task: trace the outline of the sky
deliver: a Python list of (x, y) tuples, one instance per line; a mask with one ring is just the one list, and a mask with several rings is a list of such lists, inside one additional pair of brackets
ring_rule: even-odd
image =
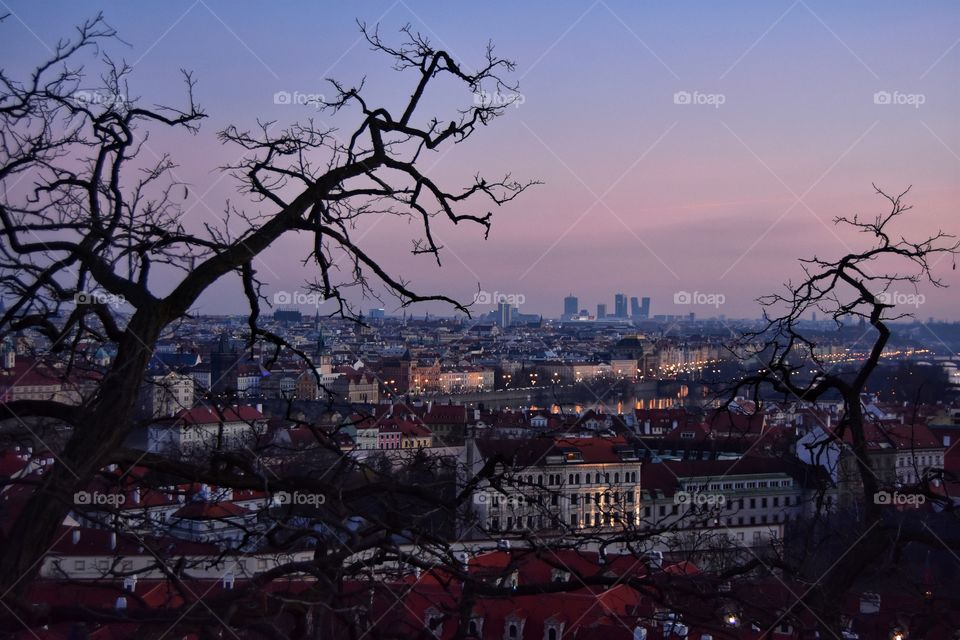
[[(909, 238), (944, 231), (960, 235), (960, 5), (954, 2), (633, 2), (454, 2), (394, 0), (341, 3), (263, 3), (216, 1), (75, 3), (1, 0), (0, 13), (12, 14), (0, 27), (0, 56), (6, 69), (23, 69), (45, 57), (54, 43), (99, 9), (123, 39), (104, 51), (133, 65), (130, 91), (148, 103), (176, 103), (184, 93), (178, 69), (192, 69), (198, 82), (196, 96), (209, 116), (198, 135), (150, 139), (150, 153), (173, 153), (179, 178), (191, 184), (186, 216), (197, 225), (220, 218), (226, 201), (244, 206), (235, 181), (217, 167), (236, 161), (240, 151), (217, 142), (216, 132), (231, 123), (249, 129), (260, 119), (286, 124), (320, 115), (308, 104), (275, 104), (276, 93), (331, 95), (325, 78), (365, 83), (373, 100), (398, 110), (416, 78), (392, 71), (390, 61), (361, 41), (356, 20), (379, 25), (385, 39), (397, 41), (405, 23), (466, 64), (479, 62), (489, 40), (499, 55), (515, 61), (522, 100), (464, 145), (426, 155), (423, 166), (430, 176), (457, 185), (478, 171), (491, 178), (506, 173), (543, 183), (495, 212), (488, 240), (478, 227), (437, 223), (443, 268), (426, 256), (410, 256), (411, 225), (385, 215), (360, 222), (364, 248), (421, 293), (441, 293), (469, 301), (478, 291), (514, 296), (523, 312), (559, 316), (563, 297), (572, 292), (591, 311), (601, 302), (612, 312), (614, 293), (651, 297), (651, 313), (757, 317), (757, 296), (775, 291), (800, 273), (797, 258), (838, 256), (866, 245), (864, 236), (834, 227), (836, 215), (877, 215), (887, 210), (870, 185), (895, 193), (913, 185), (908, 201), (915, 208), (899, 229)], [(309, 238), (282, 239), (256, 265), (268, 291), (298, 291), (316, 273), (303, 265)], [(921, 318), (960, 320), (959, 277), (948, 258), (933, 266), (952, 289), (923, 288), (907, 304)], [(237, 281), (229, 280), (209, 290), (198, 311), (237, 314), (245, 309)], [(443, 118), (472, 101), (471, 94), (447, 84), (427, 104)], [(450, 309), (431, 304), (412, 311), (443, 314)], [(377, 300), (356, 301), (364, 308), (382, 306)], [(678, 304), (684, 291), (693, 304)]]

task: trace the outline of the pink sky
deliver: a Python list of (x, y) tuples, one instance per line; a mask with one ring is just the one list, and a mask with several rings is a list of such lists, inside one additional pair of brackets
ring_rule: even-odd
[[(883, 213), (885, 204), (872, 193), (871, 181), (892, 192), (912, 186), (913, 213), (902, 230), (911, 237), (943, 230), (960, 234), (960, 85), (956, 81), (960, 67), (960, 7), (954, 3), (897, 3), (757, 2), (655, 6), (625, 2), (456, 5), (411, 0), (329, 8), (206, 1), (137, 7), (124, 3), (104, 3), (105, 16), (132, 46), (111, 52), (136, 64), (135, 91), (149, 101), (170, 101), (178, 95), (177, 68), (191, 68), (197, 73), (199, 99), (211, 116), (199, 136), (155, 141), (156, 151), (169, 148), (181, 163), (180, 175), (192, 183), (190, 213), (198, 222), (219, 215), (236, 185), (214, 168), (236, 158), (236, 150), (218, 146), (214, 133), (228, 122), (251, 127), (258, 117), (287, 123), (314, 115), (312, 108), (273, 104), (276, 90), (323, 93), (325, 76), (356, 82), (365, 74), (372, 95), (392, 106), (409, 93), (410, 78), (391, 73), (388, 62), (358, 43), (354, 18), (380, 22), (386, 35), (408, 22), (465, 61), (477, 60), (488, 38), (502, 55), (516, 60), (524, 101), (462, 148), (423, 159), (432, 176), (457, 180), (480, 170), (493, 177), (505, 171), (546, 183), (497, 212), (489, 240), (483, 243), (480, 229), (439, 224), (436, 232), (446, 248), (441, 271), (427, 258), (408, 255), (410, 229), (396, 220), (370, 221), (365, 247), (410, 279), (418, 291), (470, 298), (477, 289), (525, 295), (524, 311), (556, 317), (568, 292), (578, 295), (585, 309), (604, 301), (612, 311), (614, 293), (652, 297), (652, 312), (753, 317), (759, 314), (753, 299), (798, 273), (796, 257), (840, 255), (865, 239), (832, 228), (835, 215)], [(6, 26), (5, 59), (33, 60), (93, 9), (62, 2), (58, 10), (10, 1), (17, 22)], [(261, 275), (276, 291), (299, 288), (305, 272), (294, 254), (308, 245), (306, 240), (289, 239), (265, 256)], [(960, 319), (956, 290), (926, 290), (919, 317)], [(235, 282), (216, 287), (204, 300), (203, 312), (243, 311), (243, 303)], [(723, 293), (727, 301), (721, 309), (675, 307), (671, 299), (677, 290)], [(469, 93), (433, 95), (439, 113), (470, 103)], [(722, 96), (722, 105), (674, 103), (674, 93)], [(955, 288), (960, 279), (947, 260), (937, 270)], [(890, 92), (892, 99), (924, 104), (875, 104), (875, 92)], [(435, 305), (415, 311), (445, 312)]]

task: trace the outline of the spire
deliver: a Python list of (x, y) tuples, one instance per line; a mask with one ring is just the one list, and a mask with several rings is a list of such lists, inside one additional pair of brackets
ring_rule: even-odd
[(317, 340), (316, 349), (316, 355), (318, 356), (322, 355), (326, 352), (326, 348), (325, 341), (323, 335), (322, 330), (320, 330)]

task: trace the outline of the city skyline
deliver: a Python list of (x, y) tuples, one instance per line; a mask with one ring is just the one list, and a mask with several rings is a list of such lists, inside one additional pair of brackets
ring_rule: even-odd
[[(572, 287), (585, 291), (601, 277), (611, 291), (627, 291), (639, 275), (648, 284), (646, 294), (667, 308), (677, 291), (724, 296), (723, 315), (755, 318), (761, 311), (753, 300), (799, 274), (798, 258), (842, 255), (861, 238), (831, 225), (834, 216), (883, 214), (885, 203), (874, 194), (872, 184), (896, 193), (913, 184), (911, 230), (956, 232), (960, 127), (953, 115), (960, 100), (956, 13), (943, 3), (909, 7), (884, 2), (868, 14), (823, 3), (747, 3), (735, 14), (718, 7), (637, 7), (616, 1), (541, 11), (537, 4), (511, 9), (509, 22), (479, 7), (448, 8), (438, 3), (373, 2), (360, 6), (310, 7), (296, 13), (271, 15), (283, 40), (262, 29), (256, 12), (218, 2), (136, 8), (107, 1), (103, 15), (129, 42), (109, 49), (134, 67), (130, 91), (147, 102), (171, 103), (182, 93), (178, 67), (196, 72), (196, 94), (210, 115), (191, 142), (197, 152), (183, 153), (188, 138), (150, 141), (150, 154), (171, 153), (188, 188), (188, 223), (197, 227), (220, 216), (226, 201), (258, 209), (235, 195), (236, 182), (214, 168), (236, 161), (237, 150), (218, 144), (215, 131), (229, 124), (248, 129), (259, 119), (283, 125), (319, 114), (305, 101), (331, 91), (325, 76), (356, 84), (363, 76), (374, 95), (402, 94), (409, 78), (391, 71), (359, 42), (355, 19), (376, 24), (389, 36), (406, 23), (465, 60), (476, 58), (489, 38), (500, 54), (517, 61), (520, 100), (467, 150), (432, 155), (425, 166), (432, 176), (463, 178), (461, 167), (502, 171), (545, 183), (495, 211), (488, 241), (480, 231), (437, 226), (443, 269), (424, 256), (411, 257), (403, 221), (376, 219), (361, 224), (367, 246), (424, 293), (442, 293), (469, 302), (478, 290), (524, 296), (523, 312), (556, 315), (556, 302)], [(14, 1), (17, 23), (10, 28), (7, 46), (34, 60), (91, 11), (83, 6), (56, 2), (57, 11)], [(301, 290), (313, 274), (285, 256), (305, 250), (307, 240), (285, 240), (263, 256), (258, 267), (268, 292)], [(242, 312), (244, 302), (236, 279), (216, 285), (202, 301), (199, 312)], [(918, 318), (960, 319), (953, 292), (925, 287)], [(430, 96), (438, 109), (470, 105), (473, 95)], [(900, 45), (895, 52), (875, 35), (897, 23)], [(356, 304), (401, 313), (393, 299), (362, 301)], [(951, 264), (935, 265), (947, 285), (959, 284)], [(411, 313), (452, 313), (437, 303), (409, 308)], [(314, 37), (313, 26), (322, 14), (322, 38)], [(693, 309), (700, 316), (714, 312), (710, 305)]]

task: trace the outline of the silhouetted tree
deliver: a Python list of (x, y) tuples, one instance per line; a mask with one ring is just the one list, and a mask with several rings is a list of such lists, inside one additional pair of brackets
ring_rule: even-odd
[[(173, 178), (174, 160), (166, 156), (151, 162), (143, 152), (146, 136), (177, 128), (195, 134), (205, 116), (194, 97), (195, 81), (187, 72), (184, 106), (147, 108), (130, 100), (130, 67), (103, 56), (98, 88), (89, 89), (90, 78), (75, 62), (80, 53), (94, 51), (117, 36), (100, 16), (82, 25), (73, 39), (60, 41), (52, 57), (21, 81), (0, 70), (0, 239), (0, 291), (9, 305), (0, 320), (0, 337), (26, 332), (44, 348), (38, 357), (66, 380), (80, 369), (98, 374), (97, 387), (77, 404), (51, 400), (20, 400), (4, 404), (1, 415), (26, 423), (46, 417), (70, 426), (72, 433), (4, 541), (0, 565), (0, 590), (27, 584), (68, 510), (74, 493), (117, 457), (134, 424), (132, 417), (146, 367), (161, 333), (185, 316), (209, 287), (229, 274), (239, 275), (249, 307), (249, 341), (267, 341), (306, 356), (257, 324), (263, 301), (254, 261), (283, 236), (308, 233), (314, 238), (309, 257), (319, 273), (312, 287), (345, 317), (357, 317), (343, 293), (351, 286), (372, 294), (375, 281), (404, 305), (439, 300), (467, 312), (465, 305), (443, 295), (422, 295), (380, 264), (354, 237), (355, 222), (366, 216), (407, 215), (418, 224), (412, 252), (441, 258), (431, 227), (436, 216), (489, 229), (492, 213), (459, 213), (480, 197), (500, 206), (530, 186), (509, 177), (490, 181), (479, 176), (463, 189), (449, 189), (418, 168), (425, 153), (463, 141), (505, 111), (510, 101), (474, 100), (449, 119), (422, 113), (426, 94), (444, 77), (458, 83), (470, 94), (516, 92), (501, 75), (514, 66), (489, 48), (478, 69), (467, 68), (408, 28), (401, 46), (388, 46), (376, 31), (360, 26), (369, 45), (391, 58), (398, 70), (412, 74), (411, 94), (397, 108), (369, 103), (362, 87), (332, 82), (335, 96), (317, 106), (332, 113), (355, 114), (356, 127), (344, 136), (306, 121), (281, 129), (262, 124), (252, 131), (231, 125), (219, 133), (222, 141), (245, 150), (244, 158), (229, 169), (255, 204), (256, 214), (229, 205), (222, 223), (189, 230), (182, 216), (186, 186)], [(96, 371), (81, 345), (115, 347), (115, 356), (108, 367)], [(179, 274), (167, 293), (158, 293), (155, 280)], [(124, 302), (129, 313), (110, 303)]]
[[(903, 201), (909, 189), (892, 196), (875, 187), (876, 193), (889, 204), (889, 211), (874, 217), (836, 217), (835, 224), (858, 231), (871, 240), (868, 248), (833, 259), (817, 257), (802, 260), (804, 278), (787, 284), (785, 293), (761, 297), (765, 322), (761, 330), (745, 335), (735, 347), (742, 360), (753, 362), (752, 372), (732, 386), (733, 396), (747, 391), (758, 401), (772, 390), (785, 399), (815, 405), (820, 401), (839, 398), (844, 408), (836, 427), (823, 429), (823, 438), (809, 446), (814, 459), (825, 454), (829, 448), (849, 444), (861, 490), (822, 544), (807, 544), (798, 556), (786, 559), (787, 574), (812, 583), (784, 617), (806, 610), (813, 611), (825, 632), (838, 635), (843, 631), (842, 612), (845, 597), (856, 583), (892, 552), (915, 542), (941, 548), (945, 543), (928, 528), (904, 528), (900, 522), (885, 517), (885, 507), (874, 498), (879, 489), (894, 489), (881, 481), (870, 460), (871, 435), (868, 431), (872, 418), (864, 413), (863, 396), (867, 384), (875, 374), (893, 331), (891, 323), (911, 316), (895, 303), (903, 296), (916, 293), (921, 285), (939, 288), (945, 285), (933, 270), (944, 257), (955, 261), (960, 245), (953, 236), (940, 231), (921, 240), (909, 240), (896, 229), (898, 223), (905, 223), (911, 207)], [(802, 329), (802, 319), (813, 312), (834, 320), (838, 327), (862, 325), (860, 340), (868, 339), (867, 357), (852, 370), (849, 365), (840, 370)], [(931, 491), (931, 482), (943, 477), (943, 468), (922, 469), (914, 486), (895, 487), (901, 491), (922, 493), (947, 509), (953, 504)], [(951, 545), (960, 545), (960, 540), (952, 539)]]

